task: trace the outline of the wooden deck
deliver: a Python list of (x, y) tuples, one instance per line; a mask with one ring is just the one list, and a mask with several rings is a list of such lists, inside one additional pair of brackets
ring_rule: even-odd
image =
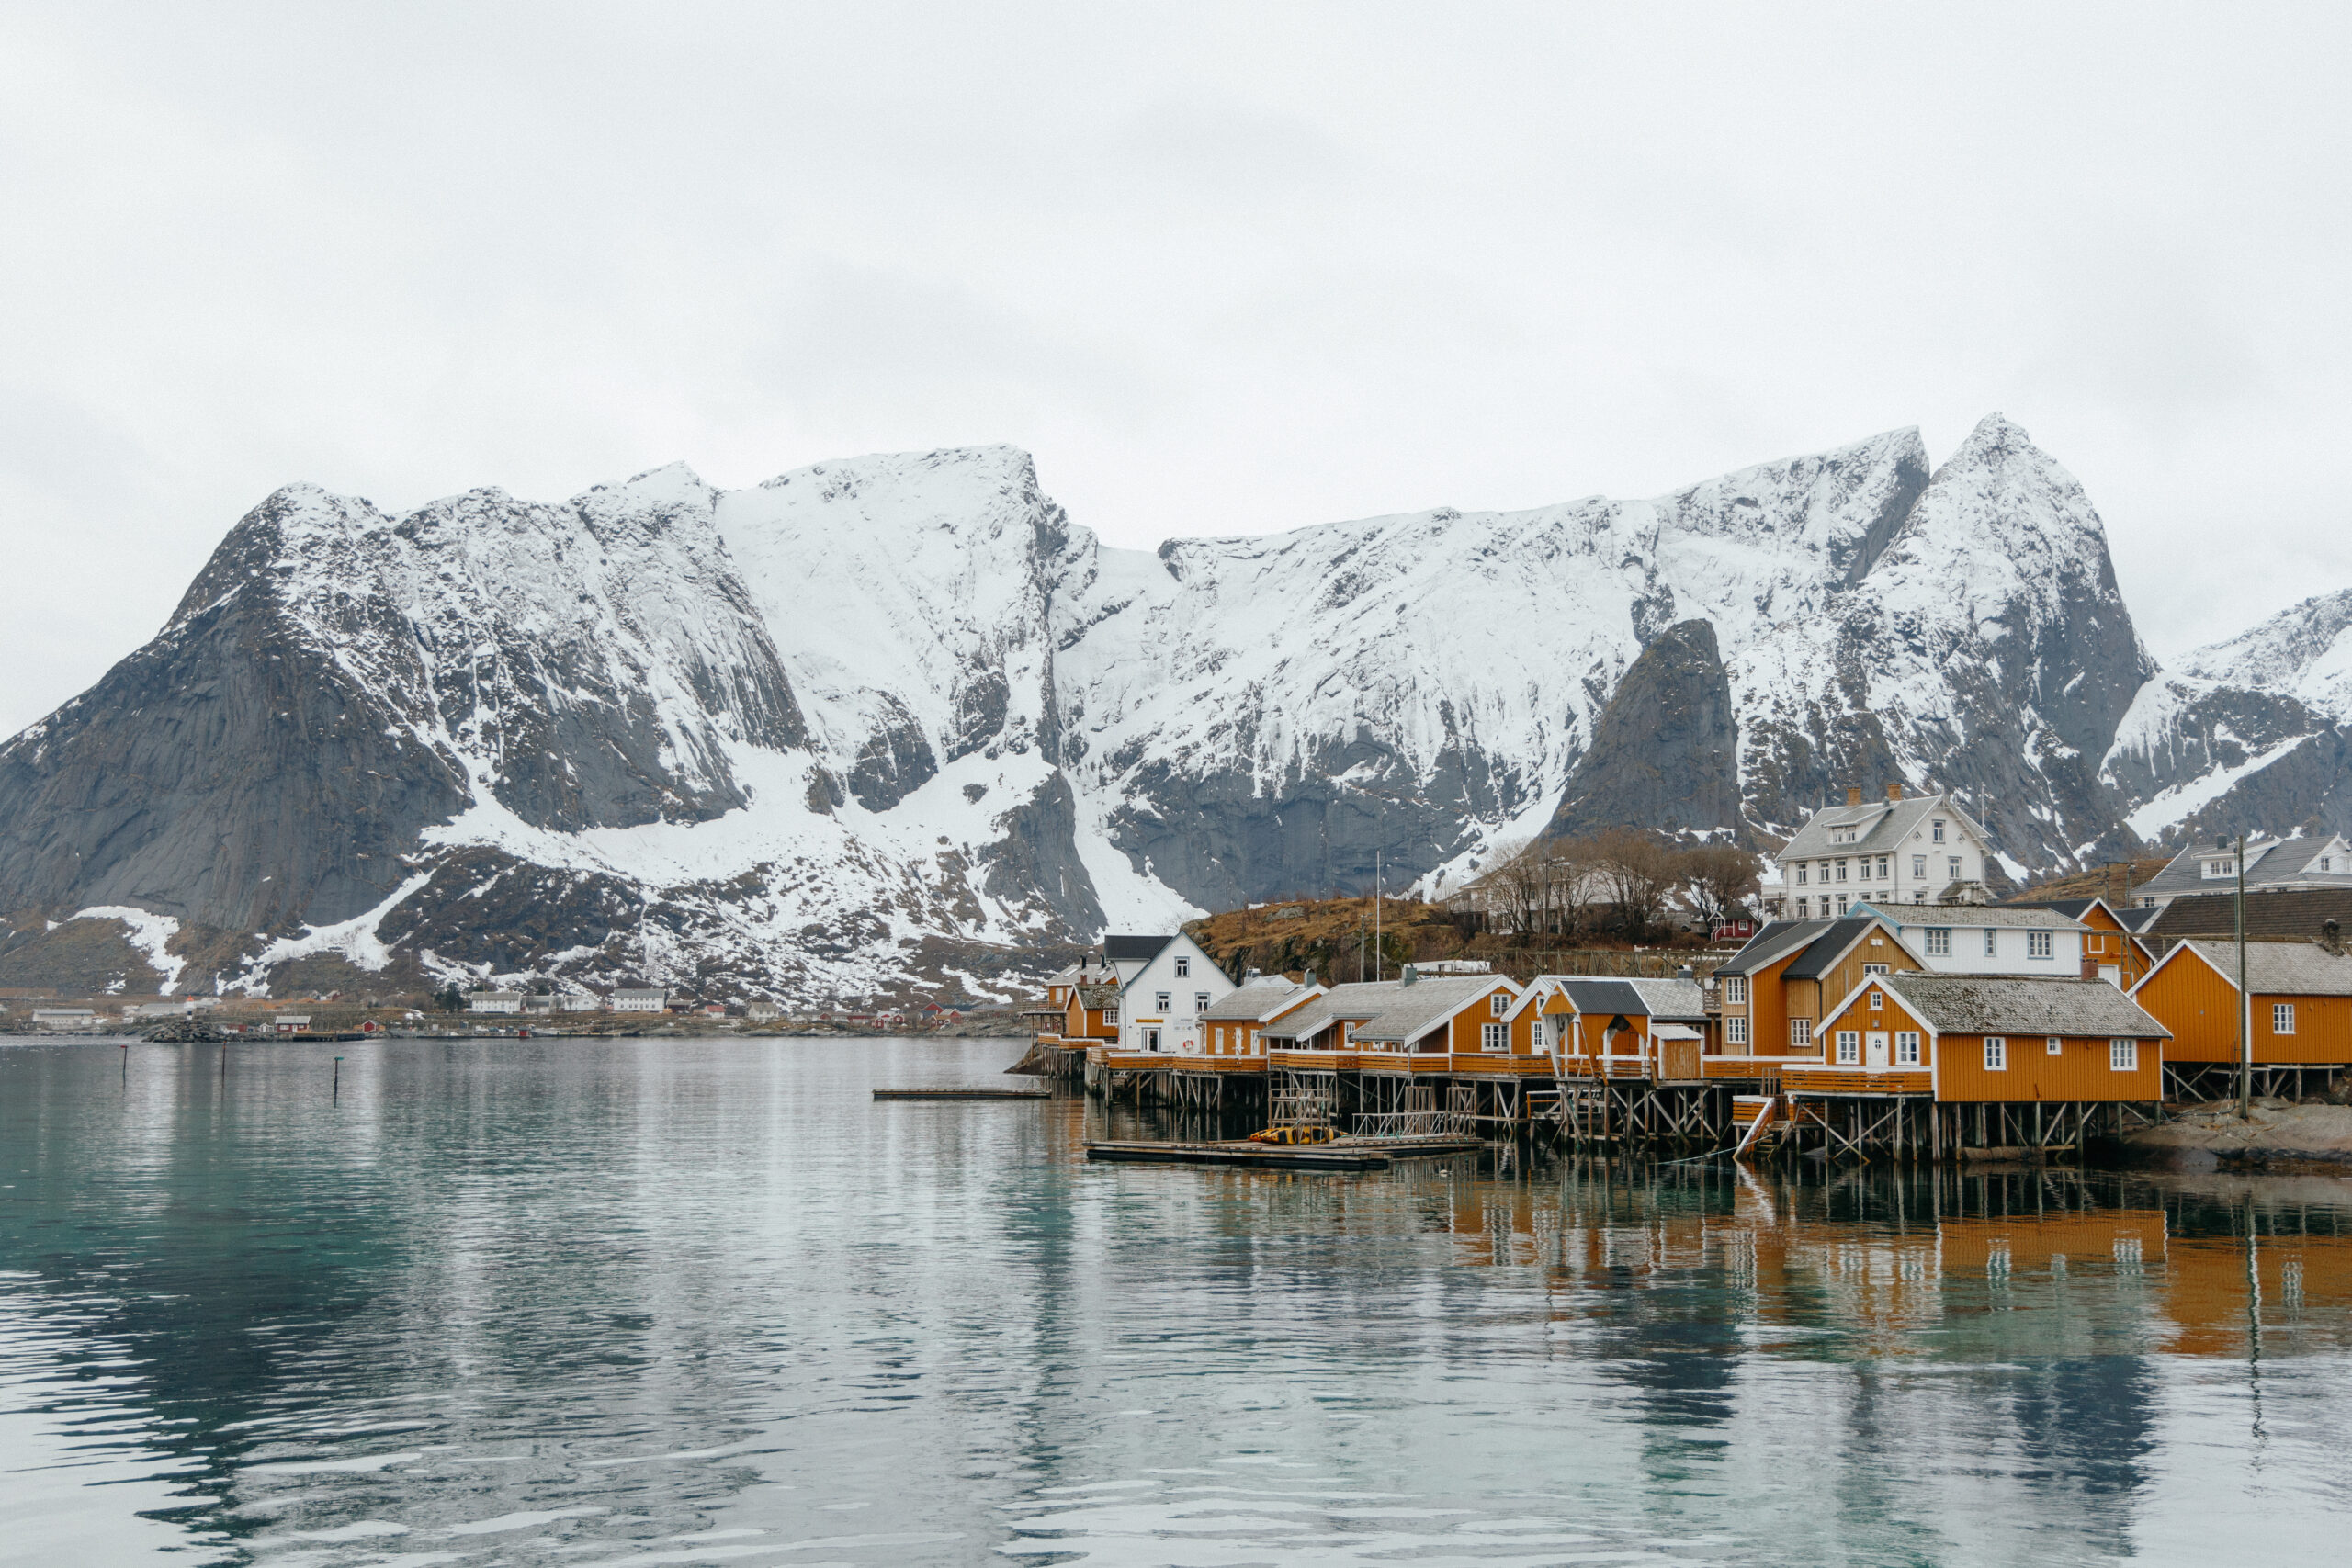
[(1050, 1091), (1043, 1089), (980, 1086), (962, 1087), (875, 1089), (871, 1097), (876, 1100), (1041, 1100), (1050, 1098)]
[(1443, 1137), (1436, 1138), (1343, 1141), (1319, 1145), (1284, 1145), (1238, 1141), (1189, 1143), (1091, 1140), (1084, 1145), (1089, 1160), (1111, 1162), (1204, 1165), (1276, 1169), (1360, 1171), (1390, 1169), (1398, 1159), (1477, 1153), (1483, 1145), (1476, 1139)]
[(1932, 1073), (1927, 1069), (1800, 1066), (1792, 1065), (1785, 1071), (1782, 1080), (1784, 1090), (1794, 1093), (1890, 1095), (1930, 1095), (1933, 1091)]

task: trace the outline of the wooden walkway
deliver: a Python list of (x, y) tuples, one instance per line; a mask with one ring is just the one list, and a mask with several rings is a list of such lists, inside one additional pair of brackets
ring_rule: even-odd
[(1088, 1159), (1097, 1161), (1209, 1165), (1261, 1168), (1355, 1171), (1389, 1169), (1397, 1159), (1477, 1153), (1483, 1146), (1479, 1140), (1457, 1138), (1337, 1141), (1320, 1145), (1285, 1145), (1238, 1141), (1190, 1143), (1090, 1140), (1085, 1145)]

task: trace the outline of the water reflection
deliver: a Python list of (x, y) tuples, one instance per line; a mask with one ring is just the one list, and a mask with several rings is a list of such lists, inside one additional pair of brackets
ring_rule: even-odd
[(1624, 1560), (2001, 1562), (2321, 1551), (2341, 1523), (2352, 1297), (2346, 1182), (2316, 1178), (2158, 1179), (2027, 1169), (1914, 1174), (1461, 1157), (1355, 1177), (1085, 1165), (1082, 1138), (1171, 1131), (1121, 1107), (870, 1101), (876, 1084), (979, 1079), (1015, 1053), (981, 1043), (496, 1042), (347, 1046), (339, 1099), (323, 1048), (212, 1048), (39, 1046), (0, 1052), (0, 1560), (356, 1562), (1546, 1562)]

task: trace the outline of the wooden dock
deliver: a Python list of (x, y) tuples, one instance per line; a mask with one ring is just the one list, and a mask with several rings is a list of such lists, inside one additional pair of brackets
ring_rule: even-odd
[(1255, 1168), (1353, 1171), (1391, 1169), (1397, 1159), (1473, 1154), (1484, 1147), (1478, 1140), (1460, 1138), (1347, 1140), (1325, 1144), (1288, 1145), (1238, 1141), (1189, 1143), (1129, 1141), (1088, 1141), (1085, 1145), (1087, 1158), (1095, 1161), (1224, 1166)]
[(1041, 1100), (1052, 1098), (1049, 1090), (1041, 1089), (982, 1086), (966, 1087), (875, 1089), (871, 1097), (876, 1100)]

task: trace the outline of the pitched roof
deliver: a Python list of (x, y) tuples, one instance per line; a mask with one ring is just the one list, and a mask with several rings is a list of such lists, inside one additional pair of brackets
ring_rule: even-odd
[[(2249, 938), (2316, 940), (2324, 921), (2335, 919), (2342, 930), (2352, 932), (2352, 888), (2308, 887), (2247, 893), (2245, 899), (2245, 929)], [(2235, 936), (2234, 893), (2213, 893), (2176, 897), (2139, 930), (2151, 936), (2188, 937)]]
[[(2352, 954), (2333, 954), (2314, 943), (2289, 942), (2249, 942), (2246, 946), (2247, 986), (2256, 994), (2321, 996), (2352, 996)], [(2234, 987), (2236, 971), (2235, 943), (2192, 938), (2185, 942)]]
[(2104, 980), (2032, 976), (1990, 976), (1904, 972), (1877, 977), (1873, 983), (1895, 995), (1911, 1013), (1939, 1033), (1986, 1033), (2020, 1036), (2168, 1037), (2170, 1032), (2113, 985)]
[[(2288, 838), (2250, 839), (2246, 846), (2245, 881), (2248, 888), (2290, 886), (2352, 887), (2352, 858), (2335, 837), (2299, 836)], [(2134, 896), (2177, 897), (2234, 886), (2235, 877), (2206, 878), (2200, 863), (2209, 859), (2235, 859), (2235, 842), (2191, 842), (2153, 879), (2132, 889)], [(2328, 873), (2314, 870), (2316, 859), (2326, 851), (2334, 863)]]
[(1300, 985), (1280, 975), (1262, 977), (1237, 988), (1200, 1015), (1204, 1021), (1261, 1022), (1316, 994), (1319, 987)]
[(1074, 986), (1080, 982), (1082, 976), (1079, 965), (1072, 964), (1046, 977), (1043, 984), (1046, 987)]
[(1630, 980), (1608, 978), (1569, 978), (1563, 983), (1561, 988), (1579, 1013), (1590, 1015), (1624, 1015), (1645, 1017), (1649, 1015), (1649, 1003)]
[(1870, 917), (1855, 918), (1850, 916), (1826, 924), (1801, 955), (1782, 972), (1786, 978), (1819, 979), (1850, 950), (1875, 920)]
[(1414, 981), (1360, 982), (1337, 986), (1289, 1016), (1267, 1026), (1269, 1038), (1301, 1039), (1312, 1036), (1338, 1019), (1355, 1021), (1357, 1038), (1383, 1041), (1408, 1041), (1498, 986), (1510, 984), (1499, 976), (1433, 976)]
[(1170, 935), (1106, 935), (1102, 941), (1102, 955), (1108, 961), (1139, 961), (1148, 962), (1176, 938)]
[(1076, 998), (1084, 1008), (1098, 1010), (1114, 1008), (1119, 1005), (1121, 987), (1115, 984), (1082, 986), (1077, 988)]
[(1645, 999), (1649, 1015), (1654, 1019), (1702, 1020), (1707, 1017), (1703, 989), (1696, 980), (1643, 978), (1630, 982)]
[(2112, 911), (2118, 919), (2129, 931), (2139, 932), (2144, 931), (2162, 911), (2153, 907), (2134, 907), (2129, 908)]
[(2080, 928), (2080, 920), (2050, 906), (2012, 904), (1995, 906), (1969, 905), (1944, 906), (1888, 904), (1883, 906), (1873, 904), (1866, 906), (1899, 930), (1914, 927), (2029, 927), (2058, 930)]
[(1728, 961), (1716, 969), (1717, 975), (1751, 975), (1809, 944), (1833, 922), (1822, 921), (1773, 921), (1768, 922)]
[[(1900, 801), (1867, 800), (1857, 806), (1833, 805), (1815, 813), (1776, 858), (1781, 861), (1887, 852), (1905, 843), (1931, 815), (1957, 822), (1981, 841), (1984, 831), (1946, 795), (1911, 796)], [(1832, 831), (1856, 828), (1856, 839), (1849, 842), (1832, 842)]]

